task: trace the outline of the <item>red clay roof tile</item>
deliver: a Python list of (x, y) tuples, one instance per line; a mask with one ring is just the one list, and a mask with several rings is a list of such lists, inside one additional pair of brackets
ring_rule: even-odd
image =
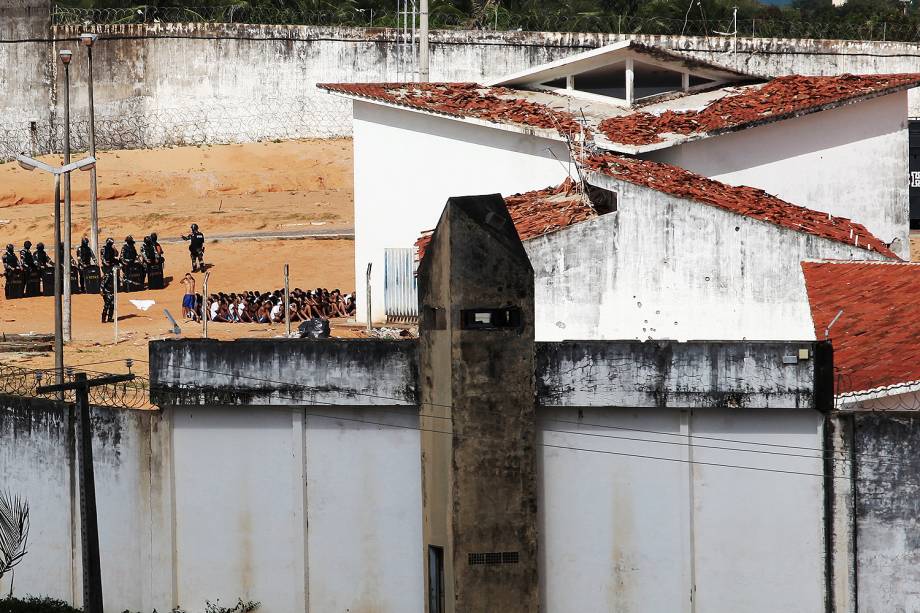
[[(519, 236), (522, 241), (538, 237), (595, 217), (599, 215), (583, 199), (574, 182), (569, 178), (557, 187), (551, 187), (505, 197), (505, 202)], [(419, 260), (424, 255), (424, 251), (430, 241), (431, 232), (426, 232), (416, 242)]]
[(917, 315), (920, 283), (920, 264), (851, 262), (806, 262), (802, 264), (817, 339), (822, 339), (829, 324), (842, 308), (843, 313), (831, 328), (829, 337), (833, 344), (837, 394), (859, 392), (920, 381), (920, 319)]
[(321, 84), (317, 86), (332, 92), (376, 100), (420, 110), (457, 117), (471, 117), (495, 123), (509, 123), (538, 128), (555, 130), (564, 135), (577, 133), (582, 129), (573, 114), (555, 109), (545, 105), (513, 97), (514, 90), (498, 87), (487, 87), (472, 83), (381, 83), (345, 84)]
[(851, 99), (872, 94), (881, 94), (893, 89), (920, 84), (920, 73), (873, 75), (808, 76), (793, 75), (774, 78), (765, 84), (746, 88), (739, 93), (721, 98), (701, 110), (681, 111), (666, 111), (657, 116), (643, 111), (622, 117), (612, 117), (600, 122), (599, 129), (612, 142), (635, 145), (647, 145), (663, 141), (661, 134), (670, 133), (684, 135), (714, 133), (732, 130), (769, 120), (775, 120)]
[(845, 218), (832, 216), (826, 213), (791, 204), (761, 190), (745, 186), (733, 186), (713, 180), (672, 165), (611, 154), (597, 154), (586, 159), (584, 167), (620, 180), (643, 186), (681, 198), (690, 199), (793, 230), (875, 251), (892, 259), (900, 259), (886, 244), (872, 234), (862, 225)]

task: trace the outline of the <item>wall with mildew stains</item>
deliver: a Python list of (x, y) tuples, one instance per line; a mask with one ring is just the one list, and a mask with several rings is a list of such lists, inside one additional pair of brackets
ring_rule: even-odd
[[(95, 408), (91, 416), (103, 586), (109, 611), (164, 609), (171, 601), (171, 519), (168, 496), (164, 496), (169, 465), (157, 459), (164, 442), (159, 413)], [(15, 595), (36, 594), (53, 596), (79, 605), (82, 601), (82, 576), (78, 489), (73, 477), (75, 469), (69, 413), (51, 402), (0, 396), (0, 488), (27, 497), (31, 511), (30, 551), (13, 576)], [(0, 585), (3, 594), (10, 588), (7, 576)]]
[(593, 175), (591, 183), (617, 193), (618, 211), (524, 242), (535, 271), (537, 334), (539, 340), (589, 339), (655, 339), (814, 340), (814, 328), (800, 264), (804, 259), (816, 258), (885, 260), (875, 252), (770, 224), (712, 206), (678, 198), (601, 175)]

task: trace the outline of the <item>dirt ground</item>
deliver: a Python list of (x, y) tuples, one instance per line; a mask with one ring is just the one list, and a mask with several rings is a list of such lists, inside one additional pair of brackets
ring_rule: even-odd
[[(138, 151), (102, 152), (99, 157), (99, 205), (101, 237), (113, 236), (119, 246), (128, 233), (138, 239), (155, 230), (165, 248), (167, 289), (119, 294), (119, 343), (115, 346), (113, 324), (100, 324), (101, 297), (97, 295), (73, 296), (73, 341), (65, 349), (65, 364), (103, 372), (125, 372), (124, 358), (138, 360), (135, 372), (146, 373), (147, 341), (172, 336), (164, 307), (180, 322), (183, 337), (200, 337), (202, 325), (181, 321), (182, 276), (190, 269), (187, 244), (163, 242), (188, 231), (190, 223), (198, 223), (206, 236), (242, 232), (304, 231), (314, 229), (349, 229), (353, 222), (352, 189), (352, 149), (350, 140), (319, 140)], [(339, 288), (347, 293), (354, 290), (353, 240), (265, 240), (207, 241), (205, 259), (211, 265), (208, 291), (271, 290), (283, 288), (283, 264), (290, 264), (290, 288)], [(52, 243), (52, 183), (48, 174), (24, 171), (16, 163), (0, 165), (0, 243), (20, 246), (23, 240)], [(32, 298), (7, 301), (0, 294), (0, 333), (53, 332), (53, 298)], [(73, 174), (74, 244), (89, 229), (88, 173)], [(284, 325), (211, 324), (208, 335), (214, 338), (270, 337), (282, 334)], [(0, 354), (0, 361), (27, 367), (48, 367), (54, 364), (52, 354)], [(345, 321), (334, 321), (334, 335), (356, 335)], [(143, 312), (128, 300), (154, 300), (156, 304)], [(202, 275), (196, 273), (197, 291), (201, 291)], [(50, 155), (44, 161), (61, 163)]]

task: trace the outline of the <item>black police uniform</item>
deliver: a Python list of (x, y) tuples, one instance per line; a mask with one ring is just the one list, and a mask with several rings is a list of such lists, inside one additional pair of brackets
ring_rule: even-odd
[(115, 274), (113, 270), (109, 270), (104, 276), (100, 288), (104, 303), (101, 318), (101, 323), (114, 322), (114, 280)]
[(205, 238), (202, 232), (198, 230), (194, 230), (187, 236), (183, 237), (184, 240), (190, 240), (190, 244), (189, 248), (191, 259), (193, 272), (204, 269), (204, 264), (203, 259)]
[(34, 256), (30, 249), (24, 248), (20, 250), (20, 257), (21, 267), (26, 270), (31, 271), (36, 270), (36, 264)]
[(123, 264), (131, 264), (136, 262), (138, 254), (136, 248), (134, 244), (126, 242), (121, 249), (120, 258)]
[(44, 249), (45, 248), (37, 248), (34, 256), (37, 267), (42, 270), (52, 267), (53, 263), (50, 257)]
[(155, 247), (149, 239), (145, 239), (141, 247), (141, 254), (145, 264), (157, 264), (159, 259)]
[(5, 274), (13, 270), (20, 270), (20, 261), (12, 249), (8, 249), (3, 253), (2, 261)]

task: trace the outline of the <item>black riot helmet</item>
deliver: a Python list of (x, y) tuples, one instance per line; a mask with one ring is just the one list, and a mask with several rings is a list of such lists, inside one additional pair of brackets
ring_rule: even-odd
[(192, 225), (191, 223), (191, 231), (193, 232), (197, 232), (198, 230), (198, 225), (193, 223)]
[(6, 251), (10, 252), (11, 254), (14, 250), (14, 245), (12, 244), (7, 244), (6, 247)]
[(44, 244), (40, 242), (36, 245), (36, 250), (39, 251), (43, 251), (44, 249)]
[(153, 243), (156, 243), (158, 239), (157, 233), (151, 233), (149, 237)]
[(81, 246), (88, 246), (89, 242), (88, 238), (84, 237), (81, 241)]
[(29, 240), (26, 240), (23, 245), (23, 248), (27, 250), (31, 249), (32, 244), (31, 243)]
[(110, 246), (114, 245), (114, 239), (110, 237), (106, 241), (106, 245)]
[(143, 240), (143, 243), (146, 245), (152, 245), (152, 240), (150, 236), (145, 236)]
[(133, 236), (129, 235), (125, 238), (125, 242), (129, 244), (134, 244), (135, 240), (134, 242)]

